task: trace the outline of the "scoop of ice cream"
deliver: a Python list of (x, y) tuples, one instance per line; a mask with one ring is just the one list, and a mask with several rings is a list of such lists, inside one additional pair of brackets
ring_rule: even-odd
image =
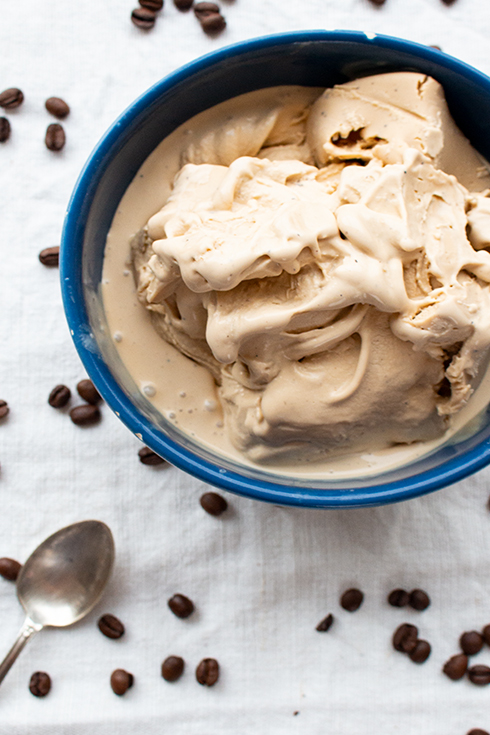
[[(484, 248), (490, 240), (490, 209), (485, 195), (472, 193), (438, 165), (445, 144), (433, 96), (411, 107), (393, 94), (390, 102), (396, 111), (386, 119), (385, 141), (363, 149), (359, 139), (353, 143), (369, 154), (328, 162), (336, 120), (328, 116), (322, 125), (310, 117), (308, 142), (317, 157), (322, 150), (327, 165), (319, 169), (300, 160), (241, 156), (229, 164), (187, 163), (179, 172), (170, 198), (132, 243), (139, 298), (152, 313), (158, 333), (184, 353), (210, 369), (218, 385), (228, 428), (234, 443), (252, 459), (263, 461), (282, 454), (298, 456), (377, 448), (396, 443), (428, 440), (444, 434), (450, 416), (464, 405), (490, 345), (490, 255)], [(419, 138), (412, 119), (401, 137), (404, 115), (434, 121), (433, 131)], [(383, 78), (378, 91), (379, 104), (388, 105), (390, 86)], [(264, 142), (296, 147), (284, 134)], [(396, 75), (413, 77), (409, 89), (416, 88), (421, 75)], [(468, 239), (467, 232), (481, 243), (477, 251)], [(373, 134), (363, 117), (362, 134)], [(353, 83), (345, 86), (350, 96)]]
[(347, 161), (352, 160), (369, 161), (376, 157), (388, 163), (400, 162), (407, 147), (416, 149), (428, 157), (438, 169), (455, 175), (462, 184), (472, 190), (480, 190), (490, 186), (490, 176), (481, 158), (455, 124), (449, 112), (441, 85), (431, 77), (411, 72), (399, 72), (366, 77), (327, 89), (314, 104), (308, 119), (307, 140), (319, 165), (338, 160)]

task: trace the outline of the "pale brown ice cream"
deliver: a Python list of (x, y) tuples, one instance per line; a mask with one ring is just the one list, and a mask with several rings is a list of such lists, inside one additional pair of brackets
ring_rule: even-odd
[(164, 205), (132, 239), (132, 260), (140, 302), (150, 311), (157, 334), (212, 374), (224, 413), (225, 428), (235, 446), (254, 462), (325, 457), (429, 440), (443, 436), (472, 393), (476, 376), (483, 368), (490, 343), (490, 223), (489, 176), (482, 161), (450, 119), (440, 84), (419, 74), (401, 73), (364, 78), (323, 92), (308, 90), (274, 97), (239, 117), (209, 129), (181, 148), (179, 172)]

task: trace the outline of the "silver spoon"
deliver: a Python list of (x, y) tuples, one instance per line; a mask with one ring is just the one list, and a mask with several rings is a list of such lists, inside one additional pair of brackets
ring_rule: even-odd
[(88, 614), (100, 598), (111, 573), (115, 555), (114, 542), (110, 529), (100, 521), (90, 520), (73, 524), (58, 531), (45, 540), (30, 556), (20, 571), (17, 581), (17, 594), (27, 616), (14, 644), (0, 666), (0, 683), (2, 681), (28, 640), (45, 626), (64, 627), (74, 623)]

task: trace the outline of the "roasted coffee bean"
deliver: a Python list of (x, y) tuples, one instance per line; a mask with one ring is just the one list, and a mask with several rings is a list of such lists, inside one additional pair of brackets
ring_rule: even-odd
[(5, 558), (0, 558), (0, 576), (7, 580), (15, 582), (21, 569), (21, 564), (17, 561), (7, 557), (3, 557)]
[(163, 661), (161, 668), (161, 674), (164, 679), (169, 682), (173, 682), (177, 680), (182, 676), (184, 669), (184, 661), (181, 657), (177, 656), (169, 656)]
[(30, 681), (29, 687), (30, 691), (34, 696), (38, 697), (42, 697), (46, 696), (49, 692), (51, 688), (51, 681), (50, 676), (45, 672), (41, 672), (39, 671), (32, 674)]
[(359, 609), (363, 601), (364, 596), (360, 589), (352, 588), (345, 591), (342, 595), (340, 600), (341, 607), (350, 612), (353, 612)]
[(58, 151), (62, 150), (66, 142), (66, 138), (64, 130), (60, 123), (51, 123), (47, 128), (45, 138), (45, 143), (47, 148), (52, 151)]
[(77, 425), (84, 426), (93, 424), (99, 421), (100, 417), (100, 412), (97, 406), (89, 404), (85, 404), (74, 407), (70, 412), (70, 417), (73, 423)]
[(226, 26), (226, 21), (224, 17), (220, 14), (209, 14), (199, 18), (201, 26), (205, 33), (212, 35), (220, 32), (224, 30)]
[(132, 674), (128, 672), (123, 669), (117, 669), (112, 672), (110, 680), (111, 687), (114, 693), (120, 696), (124, 695), (128, 689), (132, 687), (134, 682), (134, 678)]
[(10, 110), (19, 107), (22, 103), (24, 99), (24, 96), (21, 90), (17, 88), (9, 88), (0, 93), (0, 107)]
[(471, 682), (475, 684), (480, 686), (484, 686), (490, 684), (490, 667), (483, 665), (474, 665), (468, 669), (468, 676)]
[(459, 641), (462, 651), (467, 655), (474, 655), (482, 649), (484, 642), (483, 636), (479, 632), (475, 631), (470, 631), (462, 634)]
[(227, 510), (228, 505), (226, 500), (220, 494), (213, 492), (207, 492), (202, 495), (200, 499), (200, 504), (207, 513), (214, 516), (219, 516)]
[(474, 728), (467, 733), (467, 735), (490, 735), (488, 732), (479, 728)]
[(38, 257), (40, 262), (44, 265), (48, 267), (57, 267), (59, 264), (59, 253), (60, 249), (59, 246), (54, 246), (43, 249), (40, 253)]
[(0, 419), (1, 419), (5, 418), (8, 414), (10, 409), (6, 401), (2, 399), (0, 399)]
[(488, 625), (483, 628), (482, 633), (483, 638), (486, 644), (490, 646), (490, 625)]
[(168, 600), (168, 605), (170, 609), (177, 617), (182, 618), (186, 618), (190, 616), (194, 610), (194, 605), (192, 601), (184, 595), (180, 594), (176, 594)]
[(67, 404), (70, 399), (71, 395), (71, 391), (66, 385), (61, 384), (56, 386), (52, 390), (49, 395), (48, 400), (49, 405), (55, 408), (59, 408), (63, 407)]
[(392, 638), (393, 645), (396, 650), (405, 653), (411, 653), (416, 647), (418, 639), (418, 628), (412, 624), (404, 623), (397, 628)]
[(143, 30), (150, 30), (154, 25), (156, 20), (156, 16), (155, 12), (147, 8), (143, 7), (138, 7), (133, 10), (131, 15), (131, 19), (134, 24), (139, 28)]
[(155, 466), (164, 464), (168, 464), (165, 460), (152, 450), (148, 447), (145, 446), (138, 451), (138, 455), (141, 463), (148, 465)]
[(216, 683), (219, 677), (219, 665), (216, 659), (210, 658), (206, 658), (200, 662), (196, 669), (196, 679), (201, 685), (212, 686)]
[(370, 3), (374, 5), (379, 7), (383, 5), (387, 1), (385, 0), (370, 0)]
[(194, 6), (194, 14), (198, 17), (204, 14), (215, 13), (220, 13), (220, 7), (216, 3), (210, 2), (197, 2)]
[(87, 379), (82, 379), (84, 380), (79, 381), (76, 387), (77, 391), (81, 398), (91, 405), (95, 405), (99, 403), (102, 399), (91, 380)]
[(409, 658), (414, 662), (419, 664), (425, 662), (429, 656), (431, 652), (431, 646), (427, 641), (418, 639), (414, 648), (409, 654)]
[(189, 10), (192, 7), (194, 0), (174, 0), (174, 3), (177, 9), (183, 11)]
[(56, 97), (51, 97), (46, 100), (45, 105), (47, 111), (56, 117), (60, 119), (64, 119), (70, 113), (70, 109), (67, 103), (63, 99)]
[(138, 0), (140, 5), (141, 6), (150, 10), (154, 12), (158, 12), (162, 9), (164, 4), (163, 0)]
[(316, 627), (316, 630), (320, 632), (324, 632), (328, 631), (333, 623), (334, 619), (332, 614), (328, 614)]
[(407, 605), (409, 601), (409, 596), (408, 592), (402, 589), (394, 589), (388, 596), (388, 603), (395, 607), (403, 607)]
[(415, 589), (410, 592), (409, 604), (414, 610), (422, 611), (426, 609), (430, 604), (430, 599), (426, 592), (420, 589)]
[(443, 4), (447, 5), (448, 6), (452, 5), (456, 0), (442, 0)]
[(10, 136), (11, 130), (10, 123), (8, 119), (4, 117), (0, 117), (0, 142), (4, 142), (8, 140)]
[(123, 623), (115, 616), (111, 614), (104, 614), (98, 621), (99, 630), (107, 637), (113, 639), (118, 639), (123, 636), (125, 629)]
[(226, 26), (225, 18), (220, 14), (220, 8), (216, 3), (210, 2), (199, 2), (194, 5), (194, 12), (205, 32), (211, 34), (222, 31)]
[(458, 680), (462, 678), (466, 672), (468, 664), (468, 657), (464, 654), (456, 654), (446, 661), (442, 670), (444, 674), (453, 680)]

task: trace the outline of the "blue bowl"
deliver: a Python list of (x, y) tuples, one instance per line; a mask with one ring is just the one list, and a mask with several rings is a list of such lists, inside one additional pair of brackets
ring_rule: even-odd
[(451, 114), (460, 128), (485, 158), (490, 159), (490, 79), (471, 67), (434, 49), (394, 38), (347, 31), (308, 31), (264, 37), (227, 47), (187, 64), (149, 89), (124, 112), (99, 142), (81, 174), (70, 201), (63, 230), (60, 267), (64, 307), (75, 345), (90, 377), (109, 406), (146, 445), (181, 469), (213, 485), (250, 498), (291, 506), (326, 508), (372, 506), (409, 499), (454, 483), (490, 463), (490, 420), (487, 412), (484, 426), (469, 439), (447, 443), (428, 456), (383, 474), (350, 480), (311, 480), (291, 478), (243, 466), (207, 450), (167, 422), (136, 388), (109, 339), (101, 300), (100, 285), (106, 236), (119, 201), (142, 163), (167, 134), (196, 114), (231, 97), (265, 87), (289, 84), (326, 87), (370, 74), (397, 71), (416, 71), (432, 76), (443, 85)]

